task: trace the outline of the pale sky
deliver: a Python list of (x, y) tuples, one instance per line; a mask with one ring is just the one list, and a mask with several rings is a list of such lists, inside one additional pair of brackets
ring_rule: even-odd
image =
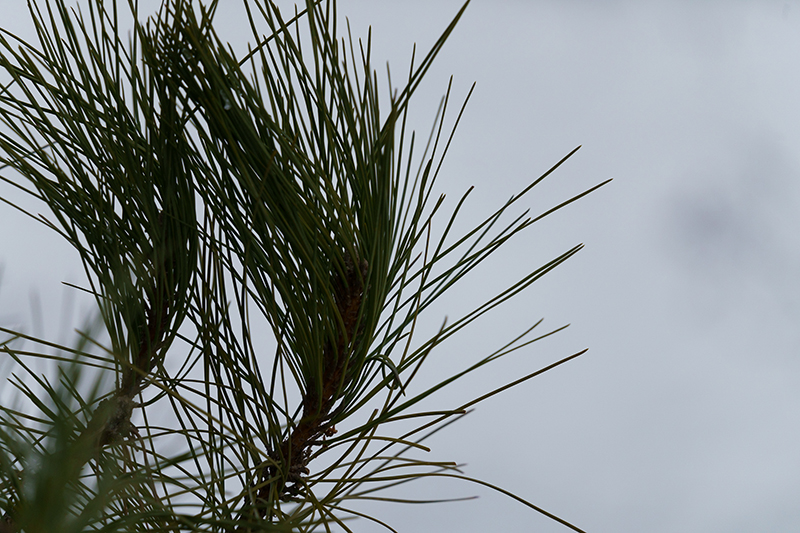
[[(454, 319), (498, 290), (581, 241), (587, 247), (528, 290), (432, 354), (429, 370), (445, 374), (495, 350), (542, 316), (550, 327), (572, 323), (564, 332), (521, 351), (439, 396), (440, 407), (451, 407), (586, 347), (586, 355), (493, 399), (428, 442), (431, 459), (466, 463), (465, 473), (510, 490), (589, 532), (708, 533), (800, 530), (800, 288), (800, 10), (800, 1), (528, 1), (474, 0), (419, 91), (413, 127), (426, 134), (451, 73), (454, 77), (454, 103), (460, 103), (474, 81), (478, 83), (442, 171), (438, 190), (447, 193), (449, 210), (470, 185), (476, 188), (466, 207), (476, 221), (518, 192), (576, 146), (584, 147), (521, 203), (538, 213), (611, 176), (614, 182), (529, 229), (426, 315), (430, 329), (438, 327), (445, 315)], [(6, 267), (0, 288), (0, 324), (30, 323), (30, 291), (37, 291), (48, 316), (58, 317), (63, 295), (60, 280), (80, 281), (80, 266), (70, 249), (54, 236), (0, 206), (0, 262)], [(403, 532), (562, 532), (568, 530), (516, 502), (476, 485), (419, 481), (405, 494), (420, 497), (481, 496), (468, 502), (422, 506), (386, 505), (367, 508)], [(413, 42), (426, 52), (462, 4), (457, 1), (339, 0), (339, 17), (349, 16), (355, 36), (372, 26), (374, 65), (390, 62), (398, 82), (407, 68)], [(218, 13), (219, 31), (236, 37), (241, 21), (238, 0), (230, 0), (231, 10)], [(24, 1), (1, 0), (5, 10), (24, 9)], [(381, 530), (367, 522), (352, 527), (361, 533)]]

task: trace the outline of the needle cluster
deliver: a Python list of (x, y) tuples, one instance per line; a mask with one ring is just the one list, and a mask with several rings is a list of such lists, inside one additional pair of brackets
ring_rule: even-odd
[[(430, 355), (451, 336), (522, 291), (579, 250), (577, 245), (511, 284), (505, 290), (426, 337), (416, 334), (427, 309), (498, 249), (539, 220), (595, 189), (583, 192), (534, 217), (525, 212), (506, 223), (505, 214), (575, 151), (465, 233), (454, 236), (455, 223), (472, 189), (444, 216), (445, 196), (434, 194), (434, 185), (464, 107), (460, 108), (449, 135), (444, 133), (452, 82), (423, 149), (406, 127), (411, 98), (464, 11), (466, 3), (421, 62), (414, 54), (405, 82), (382, 98), (370, 54), (371, 35), (365, 42), (340, 37), (335, 0), (310, 1), (287, 17), (271, 0), (243, 0), (252, 42), (247, 54), (238, 54), (217, 34), (213, 22), (219, 1), (164, 0), (157, 14), (145, 18), (133, 0), (124, 9), (115, 2), (86, 0), (84, 10), (71, 10), (63, 0), (29, 2), (37, 42), (28, 42), (3, 28), (0, 33), (0, 183), (28, 194), (48, 214), (38, 215), (0, 195), (4, 202), (57, 232), (73, 246), (85, 267), (85, 285), (73, 288), (91, 295), (97, 318), (70, 347), (1, 326), (0, 352), (15, 366), (10, 382), (27, 407), (0, 406), (0, 532), (159, 531), (205, 531), (224, 532), (351, 530), (350, 519), (358, 516), (392, 528), (358, 506), (407, 482), (446, 476), (509, 492), (468, 476), (452, 461), (420, 460), (413, 452), (430, 451), (422, 442), (482, 401), (580, 355), (571, 355), (460, 405), (429, 409), (434, 394), (462, 377), (563, 328), (539, 333), (540, 320), (511, 341), (431, 386), (416, 385)], [(55, 382), (37, 373), (31, 361), (48, 361), (56, 372)], [(576, 527), (520, 497), (510, 496), (578, 532)], [(132, 31), (123, 27), (123, 14), (132, 18)]]

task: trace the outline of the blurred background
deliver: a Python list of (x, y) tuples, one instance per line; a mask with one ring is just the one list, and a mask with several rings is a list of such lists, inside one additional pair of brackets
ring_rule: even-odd
[[(425, 137), (452, 74), (451, 120), (474, 80), (477, 84), (442, 170), (438, 191), (445, 193), (450, 211), (470, 185), (476, 187), (466, 204), (462, 230), (484, 218), (580, 144), (583, 148), (523, 200), (513, 215), (529, 207), (535, 215), (612, 176), (612, 183), (540, 222), (511, 242), (425, 315), (424, 331), (433, 332), (447, 315), (453, 321), (532, 270), (580, 242), (587, 247), (516, 298), (444, 345), (429, 361), (429, 384), (495, 350), (542, 317), (542, 331), (570, 323), (568, 329), (509, 356), (436, 397), (432, 405), (449, 408), (586, 347), (587, 354), (483, 403), (474, 412), (428, 441), (431, 459), (465, 462), (465, 473), (502, 487), (590, 532), (645, 531), (654, 533), (800, 531), (800, 283), (800, 1), (573, 1), (474, 0), (417, 93), (410, 125)], [(78, 256), (51, 231), (0, 204), (0, 324), (64, 340), (80, 323), (91, 303), (59, 284), (84, 282)], [(396, 494), (424, 498), (480, 496), (467, 502), (420, 506), (378, 504), (363, 506), (401, 531), (511, 531), (561, 532), (567, 529), (502, 495), (477, 485), (423, 480)], [(372, 26), (373, 63), (383, 84), (387, 60), (398, 85), (406, 72), (415, 42), (418, 58), (430, 48), (462, 4), (452, 0), (339, 0), (340, 18), (348, 17), (354, 37), (365, 37)], [(241, 50), (245, 20), (238, 1), (222, 0), (217, 26)], [(23, 1), (2, 0), (5, 21), (19, 21), (19, 34), (32, 38)], [(357, 532), (381, 531), (365, 521), (351, 526)], [(18, 199), (6, 185), (2, 194)]]

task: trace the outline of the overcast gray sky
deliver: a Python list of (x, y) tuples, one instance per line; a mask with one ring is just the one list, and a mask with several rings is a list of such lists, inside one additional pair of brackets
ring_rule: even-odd
[[(526, 199), (525, 206), (539, 212), (611, 176), (613, 183), (537, 225), (464, 282), (464, 287), (427, 317), (436, 328), (445, 314), (455, 318), (479, 300), (581, 241), (587, 247), (515, 300), (439, 350), (431, 365), (443, 371), (491, 352), (541, 316), (552, 327), (571, 322), (569, 329), (503, 361), (480, 380), (471, 379), (440, 398), (447, 407), (588, 346), (588, 354), (490, 401), (431, 442), (433, 459), (466, 462), (466, 473), (506, 488), (591, 532), (645, 531), (654, 533), (800, 531), (800, 291), (797, 274), (800, 270), (800, 11), (799, 1), (528, 1), (474, 0), (419, 92), (414, 127), (426, 132), (451, 73), (458, 103), (475, 80), (477, 86), (442, 172), (440, 190), (449, 193), (449, 208), (470, 185), (477, 187), (467, 206), (476, 220), (517, 192), (579, 144), (584, 147)], [(29, 321), (30, 289), (37, 289), (46, 308), (62, 304), (61, 279), (81, 280), (78, 260), (58, 239), (0, 206), (0, 260), (6, 266), (0, 294), (0, 322)], [(415, 496), (481, 496), (477, 501), (429, 506), (387, 506), (380, 513), (400, 531), (562, 531), (566, 529), (507, 498), (476, 486), (420, 482), (414, 489)], [(425, 52), (461, 5), (459, 1), (340, 0), (339, 14), (349, 17), (355, 34), (363, 36), (372, 24), (375, 65), (389, 61), (398, 77), (407, 67), (414, 41)], [(230, 0), (231, 10), (219, 13), (218, 24), (234, 38), (241, 25), (237, 0)], [(2, 0), (3, 9), (23, 8), (23, 1)], [(379, 531), (365, 522), (358, 531)]]

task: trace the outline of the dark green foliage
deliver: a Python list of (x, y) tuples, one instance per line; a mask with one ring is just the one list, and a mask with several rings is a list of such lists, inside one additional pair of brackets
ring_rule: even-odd
[[(0, 159), (3, 182), (25, 190), (48, 207), (53, 217), (33, 216), (64, 236), (81, 255), (90, 292), (96, 300), (100, 327), (73, 349), (12, 332), (1, 347), (26, 377), (12, 380), (31, 407), (26, 411), (5, 407), (0, 432), (0, 506), (5, 514), (0, 531), (246, 531), (327, 529), (334, 523), (349, 531), (347, 517), (363, 516), (352, 504), (401, 483), (430, 476), (448, 476), (493, 486), (464, 476), (454, 463), (424, 462), (409, 453), (428, 449), (419, 442), (467, 412), (468, 407), (579, 355), (570, 356), (464, 405), (433, 412), (416, 410), (434, 392), (506, 354), (554, 332), (533, 336), (534, 326), (496, 352), (422, 392), (409, 387), (432, 349), (475, 319), (515, 295), (580, 249), (577, 245), (426, 340), (414, 338), (416, 320), (427, 307), (514, 235), (588, 191), (535, 218), (523, 215), (494, 229), (506, 211), (564, 160), (464, 236), (449, 235), (466, 193), (437, 240), (431, 241), (431, 224), (444, 200), (431, 192), (451, 138), (441, 137), (450, 89), (416, 172), (411, 171), (416, 139), (405, 130), (409, 100), (464, 10), (464, 6), (424, 60), (411, 68), (405, 85), (380, 107), (377, 77), (370, 63), (370, 47), (337, 37), (336, 2), (309, 2), (289, 20), (269, 1), (245, 0), (254, 48), (241, 60), (215, 33), (212, 21), (217, 5), (166, 0), (155, 17), (143, 23), (132, 2), (133, 31), (125, 38), (116, 3), (90, 0), (88, 14), (70, 11), (62, 0), (48, 0), (31, 8), (39, 43), (30, 45), (4, 30), (0, 39), (0, 66), (10, 81), (0, 91)], [(64, 362), (55, 387), (25, 363), (33, 358)], [(277, 349), (268, 355), (254, 330), (270, 329)], [(418, 423), (398, 436), (387, 423), (401, 420)], [(515, 496), (511, 496), (575, 530), (580, 530)], [(21, 351), (23, 339), (38, 349)]]

